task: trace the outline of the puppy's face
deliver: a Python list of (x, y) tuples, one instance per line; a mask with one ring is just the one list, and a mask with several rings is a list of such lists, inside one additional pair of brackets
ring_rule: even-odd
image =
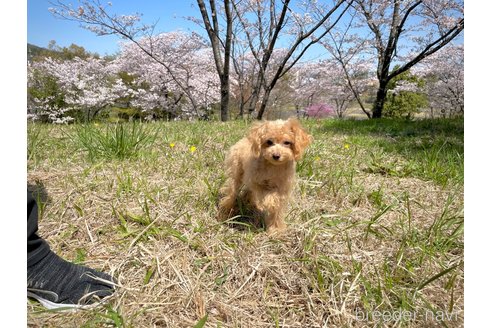
[(256, 123), (251, 129), (248, 137), (252, 144), (252, 151), (255, 156), (263, 158), (273, 165), (281, 165), (291, 161), (297, 161), (301, 159), (305, 148), (312, 142), (312, 137), (305, 132), (297, 119), (290, 119), (286, 121), (281, 120)]

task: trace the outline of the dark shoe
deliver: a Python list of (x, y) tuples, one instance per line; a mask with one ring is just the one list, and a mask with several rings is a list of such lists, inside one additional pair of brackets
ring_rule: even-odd
[(45, 307), (49, 309), (57, 309), (62, 308), (75, 309), (92, 307), (101, 303), (101, 301), (114, 293), (114, 279), (109, 275), (84, 266), (71, 263), (62, 259), (51, 251), (47, 256), (27, 269), (27, 296), (37, 300)]

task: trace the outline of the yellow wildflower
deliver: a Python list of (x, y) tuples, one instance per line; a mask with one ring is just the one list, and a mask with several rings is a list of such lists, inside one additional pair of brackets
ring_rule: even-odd
[(191, 146), (190, 148), (190, 152), (193, 153), (196, 151), (196, 147), (195, 146)]
[(349, 144), (345, 144), (344, 147), (345, 149), (349, 149), (350, 147), (350, 145)]
[(174, 148), (175, 147), (175, 143), (171, 143), (169, 144), (170, 148)]

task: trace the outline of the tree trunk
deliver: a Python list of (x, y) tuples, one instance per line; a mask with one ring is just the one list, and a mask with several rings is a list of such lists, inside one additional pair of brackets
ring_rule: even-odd
[(250, 115), (255, 111), (257, 103), (259, 99), (259, 89), (258, 91), (259, 86), (257, 85), (252, 87), (254, 88), (253, 89), (252, 94), (249, 100), (248, 109), (248, 114)]
[(372, 114), (371, 118), (376, 119), (381, 118), (383, 113), (383, 109), (387, 94), (387, 82), (383, 81), (381, 81), (377, 92), (376, 99), (373, 106)]
[(257, 120), (262, 120), (263, 116), (265, 112), (266, 108), (269, 98), (271, 91), (271, 89), (267, 88), (269, 89), (266, 89), (264, 94), (262, 98), (262, 102), (261, 102), (259, 110), (257, 116)]
[(224, 10), (226, 22), (226, 30), (224, 43), (224, 57), (222, 62), (221, 48), (222, 42), (219, 37), (220, 31), (216, 6), (214, 0), (209, 0), (211, 17), (209, 18), (207, 8), (203, 0), (197, 0), (198, 5), (202, 16), (204, 25), (210, 40), (213, 52), (215, 66), (221, 82), (220, 88), (221, 96), (220, 105), (221, 121), (227, 121), (229, 116), (229, 93), (230, 95), (229, 81), (230, 61), (232, 45), (232, 28), (233, 18), (231, 14), (231, 9), (229, 0), (224, 0)]
[(241, 120), (244, 116), (244, 107), (245, 105), (244, 96), (241, 91), (240, 95), (239, 106), (239, 112), (237, 117), (235, 118), (241, 118)]
[(221, 94), (220, 109), (220, 118), (222, 122), (228, 121), (229, 117), (229, 77), (227, 76), (222, 76), (221, 81), (220, 90)]

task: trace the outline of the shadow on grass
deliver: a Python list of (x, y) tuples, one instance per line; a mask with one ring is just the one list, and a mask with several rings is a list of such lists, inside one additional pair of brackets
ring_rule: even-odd
[(36, 201), (39, 204), (45, 204), (51, 200), (43, 183), (44, 182), (37, 181), (36, 182), (27, 184), (27, 190), (32, 196)]
[[(321, 133), (340, 134), (348, 136), (347, 142), (351, 143), (359, 147), (375, 148), (381, 150), (380, 154), (372, 153), (368, 169), (368, 173), (392, 174), (400, 176), (413, 176), (432, 180), (442, 185), (446, 185), (450, 182), (462, 183), (464, 178), (464, 121), (462, 117), (457, 119), (426, 119), (413, 121), (397, 119), (364, 120), (360, 121), (348, 120), (333, 120), (327, 121), (319, 128)], [(391, 167), (391, 155), (397, 155), (403, 157), (406, 161), (398, 171)]]
[(237, 197), (235, 206), (230, 214), (228, 219), (223, 222), (230, 227), (243, 232), (260, 232), (265, 230), (263, 214), (257, 209), (249, 202), (249, 198), (248, 193), (243, 190)]
[(241, 214), (232, 217), (223, 223), (226, 224), (230, 227), (240, 232), (252, 232), (256, 233), (264, 231), (265, 229), (262, 222), (254, 216), (250, 215), (241, 215)]

